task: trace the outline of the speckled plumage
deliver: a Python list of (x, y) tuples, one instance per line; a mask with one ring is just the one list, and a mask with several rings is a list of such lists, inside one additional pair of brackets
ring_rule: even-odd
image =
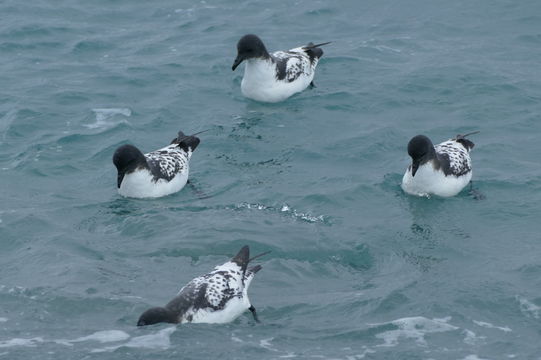
[(116, 150), (113, 158), (113, 162), (117, 168), (118, 174), (117, 185), (121, 196), (142, 198), (149, 197), (159, 197), (171, 194), (182, 189), (187, 182), (189, 173), (189, 161), (193, 152), (200, 142), (196, 136), (187, 136), (179, 132), (178, 137), (173, 140), (171, 144), (161, 149), (144, 154), (133, 145), (123, 145)]
[(247, 292), (248, 288), (256, 273), (261, 269), (260, 265), (249, 268), (247, 266), (250, 260), (248, 246), (244, 246), (234, 258), (223, 264), (215, 267), (213, 271), (195, 278), (185, 285), (173, 299), (162, 308), (151, 308), (141, 315), (138, 325), (146, 325), (160, 322), (183, 323), (189, 322), (200, 323), (224, 323), (232, 321), (247, 310), (251, 310), (257, 322), (255, 308), (251, 305)]
[(153, 177), (153, 181), (156, 182), (161, 179), (170, 181), (177, 175), (189, 171), (189, 159), (191, 156), (191, 151), (186, 151), (178, 146), (178, 144), (172, 144), (161, 149), (144, 154)]
[(472, 171), (471, 160), (469, 153), (469, 148), (466, 148), (463, 143), (459, 142), (455, 139), (450, 139), (434, 146), (436, 153), (440, 159), (439, 163), (443, 172), (447, 175), (462, 176)]
[(238, 55), (232, 67), (234, 71), (241, 62), (246, 60), (246, 64), (243, 79), (241, 83), (241, 90), (244, 96), (258, 101), (269, 102), (276, 102), (284, 100), (296, 93), (305, 90), (312, 82), (319, 59), (323, 54), (323, 50), (318, 47), (329, 43), (316, 44), (312, 43), (286, 51), (268, 52), (260, 38), (255, 35), (250, 34), (242, 37), (237, 44)]
[(280, 80), (288, 82), (292, 82), (303, 76), (313, 78), (319, 59), (322, 56), (323, 52), (320, 48), (318, 53), (314, 54), (314, 50), (304, 47), (300, 47), (285, 51), (277, 51), (269, 55), (275, 64), (275, 76), (276, 80)]
[[(186, 322), (226, 322), (231, 321), (249, 308), (250, 304), (245, 289), (254, 277), (255, 273), (262, 268), (259, 266), (248, 269), (244, 272), (240, 266), (231, 261), (216, 267), (212, 272), (196, 278), (191, 281), (181, 289), (177, 296), (166, 305), (166, 308), (174, 309), (179, 312), (179, 323)], [(224, 311), (231, 304), (235, 305), (232, 313), (221, 316), (212, 316), (212, 314), (217, 315), (216, 312)], [(210, 317), (214, 320), (209, 321)]]
[(423, 196), (436, 195), (446, 197), (453, 196), (459, 193), (470, 181), (472, 177), (472, 165), (470, 155), (470, 150), (474, 147), (474, 143), (464, 137), (468, 135), (458, 135), (454, 138), (443, 142), (434, 146), (428, 138), (422, 135), (418, 135), (412, 139), (408, 145), (408, 152), (412, 158), (412, 163), (407, 169), (404, 175), (401, 186), (405, 192), (414, 195)]

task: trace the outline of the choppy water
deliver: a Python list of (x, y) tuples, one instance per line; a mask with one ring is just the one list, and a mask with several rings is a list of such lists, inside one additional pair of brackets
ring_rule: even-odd
[[(24, 1), (5, 0), (0, 7), (0, 359), (311, 359), (541, 359), (541, 280), (539, 135), (541, 131), (541, 3), (537, 1), (280, 1)], [(245, 243), (255, 252), (271, 250), (249, 291), (263, 323), (255, 325), (249, 313), (228, 325), (161, 325), (139, 329), (134, 324), (145, 308), (166, 303), (184, 283), (230, 257)], [(315, 75), (317, 87), (273, 106), (244, 99), (240, 92), (241, 71), (231, 72), (237, 38), (249, 31), (260, 35), (271, 51), (313, 42), (331, 41)], [(124, 200), (115, 193), (116, 173), (110, 159), (116, 146), (131, 141), (147, 152), (167, 144), (179, 129), (190, 132), (208, 129), (192, 159), (191, 178), (194, 185), (170, 197), (153, 200)], [(465, 192), (452, 199), (416, 199), (403, 194), (398, 184), (409, 161), (404, 147), (412, 136), (421, 132), (438, 141), (475, 129), (474, 181), (486, 199), (477, 201)]]

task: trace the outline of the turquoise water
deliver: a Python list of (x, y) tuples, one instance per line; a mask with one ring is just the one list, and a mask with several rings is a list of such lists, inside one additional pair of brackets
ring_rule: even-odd
[[(0, 359), (469, 359), (541, 359), (541, 261), (540, 226), (541, 180), (539, 135), (541, 131), (541, 3), (537, 1), (288, 1), (278, 2), (256, 1), (17, 1), (0, 1)], [(246, 243), (256, 253), (272, 249), (251, 287), (250, 297), (263, 323), (255, 325), (249, 312), (231, 324), (136, 327), (137, 318), (147, 307), (166, 304), (183, 284), (234, 254)], [(286, 49), (310, 42), (332, 41), (318, 67), (315, 87), (278, 104), (261, 104), (245, 99), (240, 92), (241, 71), (231, 72), (237, 38), (248, 32), (259, 34), (270, 50)], [(180, 129), (188, 133), (208, 129), (191, 161), (191, 186), (172, 196), (154, 200), (122, 199), (116, 192), (116, 171), (110, 159), (116, 147), (129, 141), (147, 152), (167, 144)], [(477, 201), (466, 191), (451, 199), (407, 197), (398, 186), (409, 159), (405, 149), (410, 137), (423, 132), (437, 142), (474, 130), (474, 185), (486, 198)]]

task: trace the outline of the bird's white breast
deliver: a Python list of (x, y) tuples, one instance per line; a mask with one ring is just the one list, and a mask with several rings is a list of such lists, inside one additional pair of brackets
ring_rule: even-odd
[(241, 90), (244, 96), (258, 101), (267, 102), (278, 102), (286, 99), (294, 94), (307, 88), (313, 79), (314, 75), (313, 70), (306, 74), (302, 74), (295, 80), (291, 82), (276, 79), (276, 64), (269, 60), (255, 59), (251, 59), (246, 61), (244, 76), (241, 85)]
[(214, 311), (207, 308), (198, 310), (192, 314), (192, 323), (227, 323), (233, 321), (238, 317), (248, 310), (250, 306), (250, 302), (247, 295), (241, 298), (235, 297), (229, 300), (226, 304), (223, 309)]
[(174, 193), (182, 189), (187, 183), (189, 172), (189, 168), (187, 164), (185, 171), (176, 174), (174, 178), (169, 181), (161, 179), (155, 182), (152, 175), (148, 169), (140, 169), (125, 175), (118, 191), (121, 196), (139, 198), (152, 198), (164, 196)]
[(471, 171), (459, 177), (452, 175), (446, 176), (443, 171), (434, 169), (431, 161), (419, 166), (415, 176), (412, 176), (411, 167), (408, 167), (403, 177), (401, 188), (407, 193), (412, 195), (423, 196), (435, 195), (445, 197), (450, 197), (456, 195), (468, 184), (471, 179), (472, 175)]

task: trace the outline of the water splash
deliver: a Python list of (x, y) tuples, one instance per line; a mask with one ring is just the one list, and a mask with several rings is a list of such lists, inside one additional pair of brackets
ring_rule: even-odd
[(504, 332), (511, 332), (512, 330), (512, 329), (506, 326), (504, 327), (497, 326), (487, 322), (473, 320), (473, 322), (477, 325), (482, 327), (496, 329), (500, 330)]
[(127, 117), (131, 116), (132, 111), (128, 108), (95, 108), (91, 110), (95, 113), (96, 121), (95, 123), (83, 125), (90, 129), (109, 128), (120, 123), (128, 123), (126, 119), (123, 119), (119, 121), (112, 121), (117, 115), (121, 115)]
[(285, 215), (289, 216), (295, 219), (305, 221), (311, 223), (327, 223), (329, 219), (323, 215), (314, 215), (298, 211), (285, 204), (279, 207), (269, 206), (261, 204), (255, 203), (242, 203), (237, 206), (238, 209), (251, 209), (275, 212)]
[(59, 344), (70, 346), (74, 343), (90, 341), (96, 341), (102, 343), (114, 342), (121, 341), (128, 339), (130, 335), (123, 331), (117, 330), (105, 330), (103, 331), (99, 331), (87, 336), (81, 337), (71, 340), (56, 340), (55, 342)]
[(371, 324), (371, 326), (380, 326), (393, 325), (397, 327), (398, 329), (383, 332), (376, 335), (377, 338), (381, 339), (385, 342), (377, 346), (382, 347), (392, 347), (398, 345), (400, 338), (410, 339), (414, 339), (419, 346), (428, 346), (424, 337), (426, 334), (452, 331), (459, 329), (458, 327), (448, 324), (452, 317), (441, 318), (443, 319), (429, 319), (421, 316), (398, 319), (390, 322), (377, 324)]
[(541, 307), (528, 300), (527, 299), (517, 295), (516, 298), (519, 303), (520, 309), (526, 316), (536, 318), (534, 319), (539, 319), (540, 315)]
[(156, 333), (135, 337), (128, 342), (113, 346), (97, 349), (92, 350), (92, 352), (106, 352), (113, 351), (121, 347), (140, 348), (155, 349), (159, 349), (163, 350), (167, 349), (171, 346), (170, 337), (172, 333), (176, 330), (176, 326), (172, 326), (161, 330)]
[(4, 116), (0, 118), (0, 133), (2, 140), (5, 140), (6, 136), (6, 135), (12, 124), (16, 118), (17, 112), (15, 109), (10, 109)]
[(36, 337), (32, 338), (15, 338), (3, 341), (0, 342), (0, 348), (4, 348), (17, 346), (34, 347), (38, 345), (36, 344), (42, 343), (44, 342), (43, 338), (39, 337)]

